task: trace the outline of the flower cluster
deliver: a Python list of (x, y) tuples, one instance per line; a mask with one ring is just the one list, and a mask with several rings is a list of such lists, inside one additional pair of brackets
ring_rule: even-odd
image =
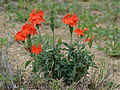
[(86, 40), (84, 41), (84, 45), (87, 41), (91, 42), (95, 37), (94, 35), (91, 40), (91, 38), (86, 38)]
[(28, 22), (32, 22), (30, 23), (33, 24), (35, 27), (38, 23), (41, 27), (42, 23), (40, 22), (44, 22), (43, 16), (44, 16), (43, 10), (39, 11), (38, 11), (34, 9), (33, 9), (31, 13), (31, 14), (28, 15), (30, 16)]
[[(41, 27), (42, 23), (40, 22), (44, 22), (43, 15), (44, 17), (44, 14), (42, 10), (40, 11), (35, 10), (33, 9), (31, 13), (30, 15), (29, 13), (29, 19), (25, 25), (23, 25), (21, 31), (17, 32), (15, 36), (15, 40), (18, 41), (25, 41), (25, 39), (28, 39), (28, 35), (33, 36), (36, 34), (37, 34), (37, 29), (35, 27), (38, 23)], [(32, 48), (31, 46), (32, 51), (30, 52), (34, 53), (39, 54), (39, 52), (42, 52), (41, 45), (42, 44), (39, 44), (37, 49), (34, 44), (33, 46), (32, 44)]]
[(87, 31), (88, 29), (89, 28), (84, 28), (84, 30), (81, 30), (81, 27), (80, 29), (78, 28), (75, 30), (74, 31), (78, 37), (80, 35), (84, 36), (84, 31)]
[(76, 15), (76, 14), (73, 15), (69, 14), (65, 16), (64, 15), (63, 22), (63, 23), (68, 24), (72, 27), (74, 26), (77, 27), (77, 22), (79, 21), (77, 16)]
[[(29, 19), (25, 25), (24, 24), (21, 30), (22, 31), (17, 32), (15, 36), (16, 41), (26, 41), (24, 40), (28, 39), (28, 35), (33, 36), (36, 34), (37, 34), (37, 29), (34, 27), (37, 25), (41, 26), (43, 24), (40, 22), (44, 22), (44, 18), (43, 20), (44, 14), (42, 10), (40, 11), (38, 11), (34, 9), (31, 11), (31, 14), (29, 14)], [(70, 32), (71, 32), (72, 35), (73, 30), (73, 26), (76, 27), (77, 27), (77, 22), (79, 21), (79, 20), (76, 14), (72, 13), (70, 14), (65, 15), (63, 19), (63, 23), (64, 23), (70, 26), (71, 28)], [(33, 46), (29, 48), (31, 48), (31, 52), (33, 53), (40, 54), (38, 53), (42, 51), (41, 46), (41, 45), (40, 43), (36, 49), (35, 45), (30, 45)], [(87, 29), (89, 28), (84, 28), (83, 30), (80, 28), (81, 29), (77, 28), (76, 29), (75, 31), (74, 29), (74, 31), (78, 37), (80, 35), (84, 36), (84, 32), (89, 30)], [(84, 44), (88, 41), (92, 42), (91, 41), (94, 39), (94, 35), (92, 39), (88, 38), (85, 40)]]
[(16, 41), (21, 41), (19, 40), (24, 41), (25, 41), (26, 38), (27, 40), (27, 36), (23, 36), (22, 32), (20, 31), (16, 33), (15, 37)]
[[(63, 20), (63, 24), (64, 23), (71, 26), (71, 27), (75, 26), (73, 27), (77, 27), (77, 22), (79, 21), (77, 16), (76, 15), (76, 14), (71, 13), (73, 14), (68, 14), (64, 16)], [(84, 30), (81, 30), (81, 28), (79, 29), (80, 28), (75, 28), (77, 29), (73, 31), (76, 33), (76, 37), (77, 36), (81, 35), (84, 36), (84, 32), (89, 30), (87, 29), (89, 28), (84, 28)], [(85, 41), (84, 44), (88, 41), (91, 42), (95, 37), (94, 35), (92, 39), (88, 38), (87, 37)]]
[(28, 24), (23, 25), (22, 30), (18, 32), (15, 36), (16, 41), (21, 41), (19, 40), (24, 41), (25, 41), (26, 38), (27, 40), (27, 35), (33, 35), (33, 37), (36, 33), (37, 35), (37, 31), (35, 27), (31, 24), (26, 23)]
[(38, 46), (37, 48), (35, 45), (32, 45), (31, 49), (33, 50), (31, 52), (36, 54), (36, 55), (40, 53), (38, 52), (42, 52), (41, 46), (41, 42)]

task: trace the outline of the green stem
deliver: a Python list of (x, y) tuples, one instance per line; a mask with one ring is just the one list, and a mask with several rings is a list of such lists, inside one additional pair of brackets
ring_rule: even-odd
[(55, 20), (54, 15), (55, 15), (54, 10), (55, 6), (54, 5), (54, 3), (51, 8), (50, 15), (51, 13), (50, 18), (51, 25), (50, 23), (50, 25), (53, 35), (53, 50), (55, 47), (55, 45), (54, 38), (55, 40), (54, 35), (55, 24), (54, 21), (55, 23), (54, 18)]
[(36, 28), (39, 33), (40, 43), (41, 41), (44, 47), (44, 44), (42, 38), (41, 33), (39, 29), (39, 25), (37, 25)]
[(72, 44), (72, 36), (71, 34), (71, 39), (70, 43)]
[(31, 48), (32, 45), (31, 40), (31, 35), (27, 35), (28, 41), (27, 39), (28, 47), (30, 50), (31, 55), (32, 57)]
[(71, 41), (70, 39), (70, 44), (72, 44), (72, 38), (73, 30), (73, 26), (72, 28), (69, 24), (70, 35)]
[(43, 44), (43, 42), (40, 30), (39, 31), (40, 40)]
[(27, 39), (28, 45), (28, 46), (31, 50), (32, 43), (31, 45), (31, 38), (30, 40), (31, 35), (27, 35), (28, 41)]
[(55, 38), (54, 33), (54, 29), (53, 31), (53, 48), (55, 48), (55, 44), (54, 39)]

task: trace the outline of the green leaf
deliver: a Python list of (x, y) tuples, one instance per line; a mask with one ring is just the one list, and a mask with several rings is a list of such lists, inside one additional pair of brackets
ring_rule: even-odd
[(47, 49), (44, 51), (49, 52), (53, 51), (53, 49), (51, 48), (52, 49)]
[(58, 40), (58, 44), (57, 42), (56, 47), (58, 47), (62, 44), (62, 40), (61, 36)]
[(28, 60), (30, 61), (26, 61), (25, 66), (25, 68), (30, 64), (32, 60)]
[(85, 48), (85, 44), (81, 44), (82, 47), (81, 50)]
[(55, 67), (55, 70), (59, 70), (59, 66), (60, 67), (58, 63)]
[(92, 41), (88, 43), (89, 47), (90, 49), (92, 45)]
[(66, 47), (71, 48), (68, 43), (62, 42)]

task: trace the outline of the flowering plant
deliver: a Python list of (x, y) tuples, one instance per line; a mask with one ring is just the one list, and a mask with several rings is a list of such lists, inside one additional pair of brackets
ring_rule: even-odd
[[(49, 41), (45, 42), (42, 40), (42, 37), (40, 33), (39, 34), (38, 37), (40, 37), (38, 41), (40, 41), (38, 45), (33, 44), (34, 39), (32, 39), (32, 37), (38, 34), (37, 32), (42, 24), (41, 22), (44, 22), (43, 15), (44, 17), (44, 14), (42, 10), (41, 11), (33, 10), (29, 16), (30, 16), (28, 21), (24, 26), (23, 24), (22, 30), (18, 32), (15, 36), (16, 41), (24, 42), (23, 43), (25, 46), (26, 42), (28, 47), (27, 46), (29, 53), (30, 51), (31, 58), (32, 56), (34, 60), (27, 61), (25, 65), (26, 68), (32, 61), (32, 72), (36, 73), (40, 71), (40, 68), (44, 74), (44, 78), (46, 78), (48, 80), (55, 79), (59, 79), (63, 78), (63, 79), (66, 84), (71, 84), (69, 83), (78, 81), (84, 76), (88, 73), (88, 70), (90, 66), (95, 67), (95, 62), (94, 64), (93, 59), (94, 55), (93, 55), (88, 51), (85, 48), (85, 44), (88, 40), (89, 42), (91, 47), (93, 39), (95, 38), (94, 36), (91, 38), (87, 38), (82, 45), (81, 43), (80, 45), (79, 41), (75, 42), (72, 41), (73, 31), (75, 32), (77, 36), (84, 36), (84, 32), (88, 30), (88, 28), (84, 28), (84, 30), (77, 28), (77, 22), (79, 21), (77, 15), (73, 13), (66, 15), (63, 19), (63, 23), (64, 23), (69, 26), (70, 37), (71, 39), (70, 43), (63, 42), (60, 38), (56, 44), (54, 41), (55, 41), (54, 36), (55, 23), (54, 20), (54, 8), (52, 8), (51, 11), (51, 15), (50, 19), (51, 23), (50, 26), (53, 34), (53, 45), (50, 44)], [(64, 47), (60, 46), (62, 45), (66, 46)], [(73, 30), (75, 27), (76, 29), (77, 30)]]

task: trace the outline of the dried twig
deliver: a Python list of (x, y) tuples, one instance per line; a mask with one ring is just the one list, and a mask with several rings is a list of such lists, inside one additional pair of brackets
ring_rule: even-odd
[(111, 67), (108, 71), (107, 69), (107, 72), (103, 79), (104, 80), (100, 80), (102, 81), (94, 88), (97, 89), (106, 81), (110, 78), (112, 78), (109, 76), (113, 73), (111, 73), (112, 69)]
[(2, 47), (0, 47), (0, 65), (1, 67), (2, 57)]
[(5, 67), (8, 72), (10, 76), (10, 78), (12, 85), (13, 88), (16, 88), (16, 86), (13, 81), (12, 79), (13, 77), (13, 73), (11, 69), (10, 70), (10, 65), (8, 63), (8, 49), (10, 45), (11, 41), (11, 36), (9, 35), (8, 43), (4, 54), (4, 63)]

